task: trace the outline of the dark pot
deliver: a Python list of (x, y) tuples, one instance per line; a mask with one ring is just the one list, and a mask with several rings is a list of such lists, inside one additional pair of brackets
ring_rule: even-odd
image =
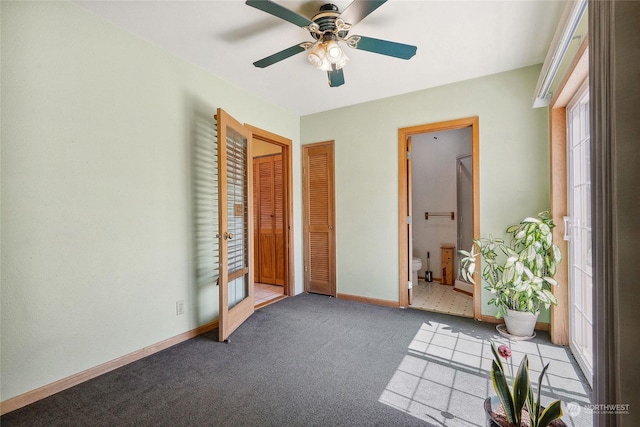
[[(493, 413), (500, 404), (499, 398), (496, 396), (492, 396), (487, 398), (484, 402), (484, 406), (486, 417), (486, 427), (507, 427), (509, 426), (503, 426), (497, 422), (495, 418), (493, 417)], [(560, 419), (556, 419), (548, 426), (555, 427), (567, 427), (565, 423)]]

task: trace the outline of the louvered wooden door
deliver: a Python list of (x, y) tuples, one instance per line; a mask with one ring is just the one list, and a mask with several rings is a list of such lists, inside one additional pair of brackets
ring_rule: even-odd
[(303, 209), (304, 219), (304, 280), (305, 290), (309, 292), (335, 296), (336, 292), (335, 255), (335, 234), (334, 173), (334, 157), (333, 142), (322, 143), (303, 146), (303, 189), (304, 205)]
[(257, 190), (254, 194), (255, 204), (255, 238), (258, 243), (256, 253), (256, 281), (261, 283), (283, 285), (284, 281), (284, 223), (283, 219), (284, 209), (283, 201), (284, 191), (282, 163), (282, 155), (277, 154), (254, 159), (254, 182)]

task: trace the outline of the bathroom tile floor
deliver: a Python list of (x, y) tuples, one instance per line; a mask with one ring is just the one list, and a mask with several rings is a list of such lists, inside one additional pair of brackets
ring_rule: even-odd
[(454, 290), (454, 286), (442, 285), (437, 282), (427, 282), (419, 280), (418, 285), (413, 288), (413, 301), (412, 308), (472, 318), (473, 316), (473, 297)]
[(272, 302), (274, 302), (285, 297), (284, 292), (283, 286), (274, 285), (258, 283), (254, 283), (254, 306), (257, 308), (262, 307)]

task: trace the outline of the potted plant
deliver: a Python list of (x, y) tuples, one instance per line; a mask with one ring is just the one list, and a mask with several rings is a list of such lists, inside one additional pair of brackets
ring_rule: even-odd
[(536, 218), (527, 217), (518, 224), (510, 226), (505, 231), (512, 236), (508, 245), (504, 239), (491, 236), (474, 240), (474, 244), (470, 251), (461, 250), (461, 273), (464, 279), (474, 283), (473, 275), (476, 270), (476, 259), (479, 255), (485, 263), (480, 276), (488, 283), (486, 288), (494, 297), (488, 302), (497, 306), (496, 318), (504, 317), (508, 333), (517, 336), (532, 336), (541, 305), (547, 308), (557, 304), (557, 300), (551, 291), (551, 287), (559, 284), (552, 278), (562, 258), (559, 248), (552, 241), (552, 230), (555, 226), (548, 211), (538, 213)]
[(489, 397), (485, 401), (485, 409), (489, 426), (518, 427), (525, 425), (533, 427), (543, 427), (548, 426), (563, 427), (567, 425), (559, 418), (563, 415), (561, 402), (557, 400), (549, 404), (546, 408), (541, 406), (541, 386), (549, 364), (545, 365), (539, 376), (537, 392), (534, 392), (529, 375), (529, 364), (527, 354), (522, 359), (515, 377), (511, 374), (512, 382), (510, 386), (500, 356), (507, 361), (511, 355), (511, 351), (508, 346), (502, 345), (496, 348), (495, 342), (491, 344), (494, 358), (492, 365), (491, 376), (494, 389), (497, 394), (497, 399)]

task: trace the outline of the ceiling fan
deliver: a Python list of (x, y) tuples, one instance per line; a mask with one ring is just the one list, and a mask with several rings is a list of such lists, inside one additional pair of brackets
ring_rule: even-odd
[(320, 7), (319, 12), (310, 19), (300, 15), (270, 0), (247, 0), (246, 4), (294, 24), (308, 31), (315, 41), (302, 42), (253, 63), (255, 67), (264, 68), (299, 53), (307, 51), (307, 60), (317, 68), (328, 72), (329, 86), (336, 87), (345, 83), (343, 68), (349, 60), (339, 43), (343, 43), (352, 48), (390, 56), (407, 60), (414, 56), (417, 50), (415, 46), (357, 35), (347, 36), (351, 28), (388, 0), (355, 0), (346, 7), (342, 13), (335, 4), (326, 4)]

